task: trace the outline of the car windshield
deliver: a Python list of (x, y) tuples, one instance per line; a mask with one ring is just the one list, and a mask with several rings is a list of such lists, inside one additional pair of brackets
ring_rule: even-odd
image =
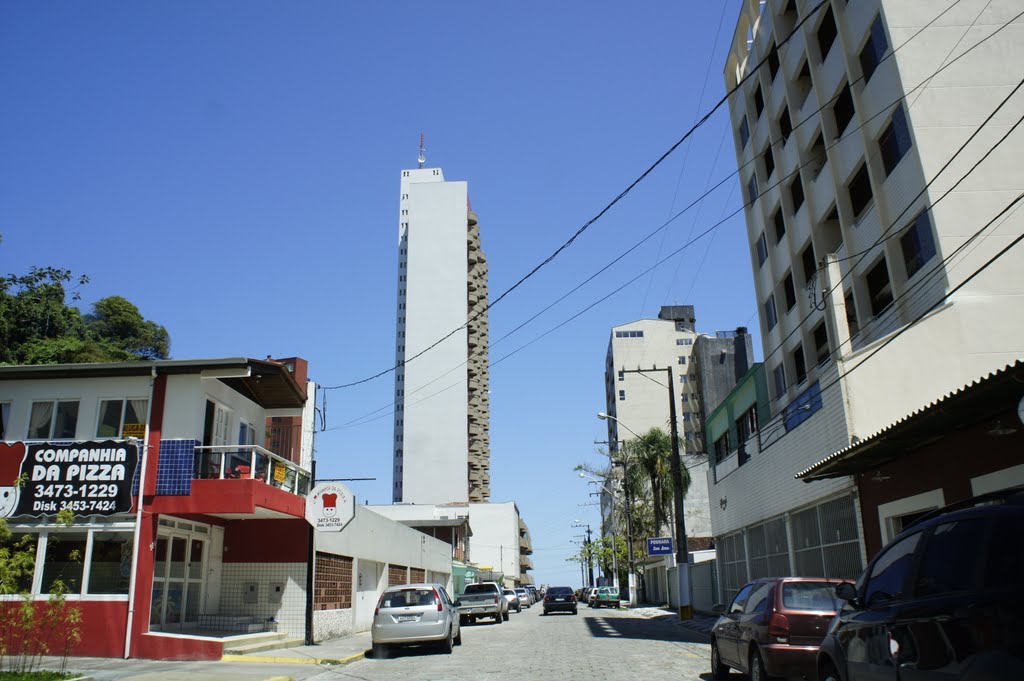
[(436, 605), (437, 601), (437, 597), (433, 589), (420, 588), (418, 589), (405, 589), (391, 592), (387, 592), (382, 595), (380, 607), (385, 608), (393, 608), (419, 606)]
[(572, 589), (568, 587), (551, 587), (548, 591), (548, 595), (560, 595), (558, 596), (570, 595), (573, 593)]
[(786, 582), (783, 586), (783, 604), (787, 609), (819, 611), (835, 611), (839, 609), (834, 592), (834, 585), (826, 582)]
[(479, 594), (494, 593), (495, 589), (495, 586), (491, 584), (470, 584), (465, 587), (464, 594)]

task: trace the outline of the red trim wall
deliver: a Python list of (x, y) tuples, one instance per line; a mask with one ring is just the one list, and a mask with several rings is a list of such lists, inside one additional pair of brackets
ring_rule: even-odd
[(219, 641), (200, 640), (150, 634), (142, 634), (139, 639), (136, 649), (132, 656), (147, 659), (171, 660), (184, 661), (219, 660), (223, 657), (223, 643)]
[(223, 563), (297, 563), (308, 564), (308, 554), (309, 524), (304, 520), (257, 519), (255, 520), (233, 520), (228, 523), (225, 529)]
[(187, 496), (156, 496), (151, 502), (147, 498), (145, 511), (180, 516), (186, 514), (255, 514), (258, 507), (267, 509), (301, 519), (305, 516), (305, 498), (272, 486), (261, 480), (245, 479), (211, 480), (191, 480), (191, 493)]
[[(82, 639), (70, 649), (70, 654), (74, 656), (107, 657), (123, 658), (128, 606), (127, 601), (68, 601), (68, 606), (81, 608), (82, 617), (79, 629)], [(64, 631), (58, 628), (34, 631), (34, 637), (45, 639), (50, 649), (49, 655), (63, 656), (65, 642)], [(0, 616), (5, 620), (17, 620), (16, 611), (22, 607), (21, 599), (14, 601), (0, 601)], [(40, 611), (48, 607), (46, 601), (35, 601)]]

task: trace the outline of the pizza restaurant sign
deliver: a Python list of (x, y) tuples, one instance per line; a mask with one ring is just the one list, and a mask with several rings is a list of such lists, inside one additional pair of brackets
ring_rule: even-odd
[(23, 515), (52, 515), (68, 507), (77, 515), (106, 515), (129, 512), (132, 507), (131, 489), (138, 462), (138, 444), (107, 439), (103, 441), (82, 441), (66, 444), (16, 442), (0, 444), (0, 517)]
[(355, 510), (355, 499), (351, 491), (345, 486), (339, 483), (322, 483), (315, 486), (306, 497), (306, 505), (305, 516), (307, 520), (315, 529), (323, 531), (340, 531), (354, 518)]

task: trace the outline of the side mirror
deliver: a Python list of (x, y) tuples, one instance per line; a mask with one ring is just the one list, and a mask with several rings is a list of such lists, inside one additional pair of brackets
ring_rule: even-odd
[(715, 604), (712, 608), (711, 613), (720, 615), (724, 613), (726, 608), (724, 604), (718, 603), (720, 604)]
[(857, 605), (857, 594), (855, 586), (849, 582), (841, 582), (835, 586), (835, 593), (837, 597), (854, 605)]
[(462, 606), (462, 604), (461, 600), (457, 599), (456, 599), (453, 604), (455, 608), (456, 607), (457, 608)]

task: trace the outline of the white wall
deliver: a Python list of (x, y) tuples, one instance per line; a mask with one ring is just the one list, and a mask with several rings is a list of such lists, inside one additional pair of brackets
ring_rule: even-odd
[(204, 426), (206, 400), (211, 399), (230, 410), (229, 432), (229, 443), (237, 443), (240, 420), (244, 420), (256, 429), (256, 444), (262, 444), (265, 431), (266, 413), (263, 408), (229, 387), (217, 378), (203, 378), (196, 374), (168, 376), (163, 427), (161, 434), (161, 439), (191, 439), (202, 440)]
[[(398, 498), (405, 502), (427, 503), (468, 501), (468, 402), (466, 376), (467, 330), (462, 329), (404, 367), (404, 382), (396, 389), (405, 391), (403, 409), (396, 416), (396, 431), (403, 439), (394, 446), (403, 450), (403, 457), (396, 460), (396, 481), (403, 483)], [(430, 169), (403, 172), (402, 192), (408, 196), (407, 266), (405, 324), (399, 324), (399, 344), (405, 346), (405, 358), (416, 355), (467, 321), (467, 209), (468, 191), (466, 182), (439, 182)], [(439, 377), (453, 369), (457, 369), (438, 381)]]
[(497, 571), (501, 571), (507, 578), (516, 579), (520, 578), (519, 567), (519, 512), (514, 502), (491, 502), (489, 503), (474, 503), (469, 505), (470, 524), (473, 534), (469, 541), (470, 560), (477, 565), (490, 565)]

